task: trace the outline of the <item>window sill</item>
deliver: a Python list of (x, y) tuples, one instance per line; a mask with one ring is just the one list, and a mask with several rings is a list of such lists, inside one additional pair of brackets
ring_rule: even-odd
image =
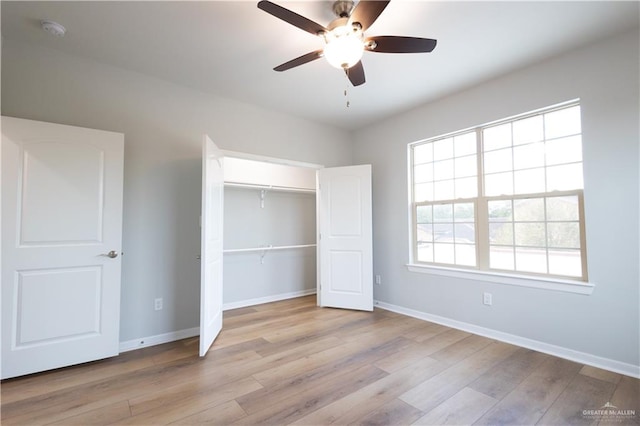
[(586, 282), (582, 282), (551, 278), (537, 277), (472, 270), (466, 270), (451, 268), (412, 264), (407, 264), (407, 269), (411, 272), (465, 279), (479, 281), (541, 289), (588, 295), (592, 294), (596, 284)]

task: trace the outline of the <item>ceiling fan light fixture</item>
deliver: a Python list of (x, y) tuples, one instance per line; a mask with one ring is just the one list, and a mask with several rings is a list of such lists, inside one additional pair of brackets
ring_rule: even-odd
[(357, 26), (347, 25), (343, 25), (335, 28), (325, 33), (325, 40), (326, 44), (324, 50), (324, 56), (331, 66), (341, 69), (346, 69), (350, 68), (359, 62), (362, 57), (364, 50), (363, 33)]

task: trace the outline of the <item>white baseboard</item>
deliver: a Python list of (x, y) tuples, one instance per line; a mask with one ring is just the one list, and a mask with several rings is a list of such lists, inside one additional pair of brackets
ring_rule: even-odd
[(533, 350), (588, 365), (636, 378), (640, 378), (640, 366), (638, 366), (566, 348), (483, 327), (468, 323), (459, 321), (398, 306), (379, 301), (375, 301), (375, 306), (390, 311), (457, 329)]
[(236, 302), (227, 303), (223, 304), (223, 311), (267, 303), (300, 297), (309, 295), (316, 294), (316, 288), (287, 293), (283, 293), (275, 295), (258, 298), (244, 300)]
[[(199, 327), (192, 328), (151, 336), (120, 342), (119, 349), (120, 353), (166, 343), (192, 337), (199, 335)], [(223, 305), (223, 311), (283, 300), (309, 295), (316, 294), (316, 289), (308, 289), (301, 291), (286, 293), (259, 298), (250, 299), (226, 304)]]
[(192, 337), (199, 335), (199, 327), (193, 327), (195, 328), (186, 329), (152, 336), (121, 342), (119, 348), (120, 353), (143, 348), (171, 342), (174, 341)]

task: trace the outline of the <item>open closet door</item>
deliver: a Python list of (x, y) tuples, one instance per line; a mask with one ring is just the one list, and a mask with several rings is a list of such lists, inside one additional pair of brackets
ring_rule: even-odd
[(224, 198), (223, 163), (223, 154), (206, 134), (203, 139), (202, 191), (201, 232), (201, 296), (200, 319), (200, 342), (199, 355), (204, 357), (222, 328), (223, 266), (223, 203)]
[(317, 200), (319, 239), (318, 243), (319, 299), (319, 306), (373, 311), (372, 247), (371, 165), (366, 165), (322, 169), (317, 172), (318, 181)]

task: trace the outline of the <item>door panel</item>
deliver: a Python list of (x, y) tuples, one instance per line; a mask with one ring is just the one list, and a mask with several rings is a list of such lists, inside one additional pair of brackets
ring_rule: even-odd
[[(122, 213), (124, 138), (122, 134), (7, 117), (2, 117), (2, 379), (117, 355), (119, 346)], [(113, 250), (114, 258), (106, 255)]]
[(373, 311), (372, 262), (372, 224), (371, 201), (371, 165), (356, 166), (322, 169), (318, 171), (318, 226), (320, 235), (318, 244), (319, 302), (321, 306)]
[[(104, 152), (97, 147), (81, 143), (32, 142), (23, 144), (18, 201), (21, 245), (65, 245), (82, 243), (98, 243), (102, 241), (102, 222), (104, 177)], [(43, 210), (49, 214), (43, 215)]]
[(200, 356), (204, 356), (221, 330), (223, 313), (222, 308), (223, 286), (222, 288), (223, 270), (223, 211), (224, 193), (223, 154), (206, 134), (203, 141), (202, 201), (201, 254), (201, 276), (200, 345), (199, 352)]

